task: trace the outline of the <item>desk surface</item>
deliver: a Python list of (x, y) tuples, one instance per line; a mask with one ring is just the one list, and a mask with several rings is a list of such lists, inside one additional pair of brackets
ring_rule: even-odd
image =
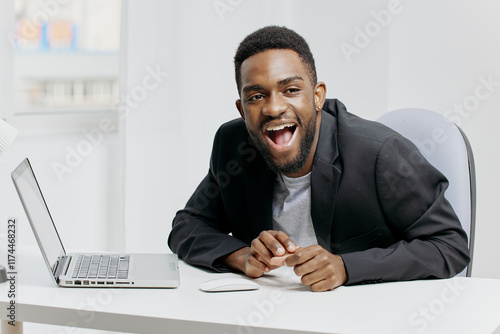
[[(302, 285), (290, 268), (282, 268), (256, 280), (261, 286), (261, 290), (241, 292), (207, 293), (198, 290), (199, 285), (206, 280), (235, 275), (230, 273), (218, 274), (180, 263), (181, 285), (176, 289), (136, 289), (62, 288), (54, 286), (41, 257), (35, 250), (18, 254), (19, 261), (16, 321), (35, 322), (67, 326), (140, 333), (249, 333), (394, 333), (398, 334), (425, 333), (493, 333), (500, 325), (500, 280), (490, 279), (466, 278), (391, 283), (346, 287), (340, 287), (330, 292), (314, 293)], [(0, 284), (0, 318), (7, 321), (8, 283)]]

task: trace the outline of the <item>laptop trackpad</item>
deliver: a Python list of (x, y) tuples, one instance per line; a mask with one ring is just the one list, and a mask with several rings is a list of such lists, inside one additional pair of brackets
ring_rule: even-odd
[(156, 256), (150, 256), (153, 254), (149, 254), (145, 256), (137, 255), (139, 256), (135, 257), (135, 261), (131, 261), (132, 271), (130, 277), (136, 280), (159, 280), (172, 279), (175, 275), (178, 269), (175, 262), (174, 262), (162, 255)]

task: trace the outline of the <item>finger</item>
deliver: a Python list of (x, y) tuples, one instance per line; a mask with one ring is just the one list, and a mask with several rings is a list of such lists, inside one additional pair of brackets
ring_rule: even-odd
[(294, 271), (298, 276), (302, 276), (313, 272), (319, 269), (323, 269), (324, 266), (329, 264), (328, 261), (328, 255), (321, 249), (316, 249), (316, 247), (308, 247), (296, 252), (295, 257), (287, 260), (285, 265), (294, 267)]
[[(299, 258), (294, 265), (294, 271), (297, 275), (302, 276), (313, 272), (318, 270), (323, 271), (327, 270), (335, 273), (334, 257), (333, 255), (320, 246), (315, 245), (306, 248), (298, 254)], [(290, 261), (286, 261), (288, 266)]]
[(265, 273), (270, 271), (269, 267), (264, 263), (258, 260), (253, 256), (250, 256), (247, 260), (245, 273), (250, 277), (259, 277), (263, 275)]
[(301, 281), (305, 286), (310, 286), (312, 291), (324, 291), (331, 290), (343, 284), (346, 279), (343, 265), (341, 266), (336, 266), (336, 262), (339, 260), (335, 256), (324, 251), (314, 252), (315, 256), (311, 259), (294, 267), (294, 272), (299, 276), (301, 276)]
[(302, 284), (306, 285), (307, 286), (311, 286), (317, 283), (326, 279), (327, 279), (327, 277), (325, 273), (321, 271), (317, 270), (304, 275), (300, 275)]
[[(259, 239), (264, 245), (272, 254), (274, 256), (280, 256), (285, 255), (286, 251), (283, 244), (277, 239), (276, 239), (275, 235), (279, 234), (279, 232), (275, 231), (264, 231), (259, 234)], [(283, 239), (283, 236), (279, 237)], [(285, 232), (280, 232), (283, 233)]]
[(271, 252), (262, 241), (258, 238), (255, 238), (251, 243), (251, 254), (258, 260), (264, 263), (269, 265), (269, 260), (274, 256)]
[(285, 264), (285, 260), (292, 254), (287, 254), (282, 256), (276, 257), (272, 257), (269, 262), (270, 262), (270, 264), (274, 266), (279, 267), (283, 266)]
[(279, 241), (282, 246), (290, 253), (294, 253), (298, 248), (298, 247), (290, 238), (285, 232), (281, 231), (270, 231), (270, 232), (274, 237), (275, 239)]
[(332, 272), (327, 270), (319, 270), (301, 277), (301, 280), (303, 284), (310, 287), (312, 291), (325, 291), (332, 290), (343, 284), (339, 278), (336, 272)]
[(339, 284), (333, 284), (327, 280), (322, 280), (318, 282), (311, 285), (310, 284), (311, 291), (316, 292), (331, 291), (341, 285)]
[(315, 254), (312, 249), (310, 249), (311, 246), (304, 248), (299, 247), (295, 252), (288, 257), (287, 257), (284, 264), (290, 267), (295, 267), (297, 266), (305, 263), (313, 258), (314, 258)]

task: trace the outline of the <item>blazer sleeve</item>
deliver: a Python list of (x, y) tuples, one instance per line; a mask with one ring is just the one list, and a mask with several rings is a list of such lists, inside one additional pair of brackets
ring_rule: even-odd
[(393, 136), (384, 142), (380, 149), (375, 167), (375, 174), (378, 198), (388, 225), (400, 241), (386, 248), (375, 248), (341, 255), (349, 276), (346, 284), (370, 283), (431, 278), (448, 278), (462, 271), (470, 260), (466, 235), (453, 209), (444, 196), (448, 183), (447, 179), (424, 158), (416, 147), (411, 142), (400, 136)]
[(217, 161), (219, 157), (219, 148), (222, 141), (221, 126), (215, 137), (211, 156), (209, 172), (196, 189), (183, 210), (178, 211), (173, 220), (172, 229), (169, 235), (168, 242), (170, 249), (185, 261), (191, 264), (209, 267), (217, 271), (229, 271), (229, 269), (215, 260), (222, 257), (248, 245), (235, 237), (229, 235), (230, 231), (217, 176)]

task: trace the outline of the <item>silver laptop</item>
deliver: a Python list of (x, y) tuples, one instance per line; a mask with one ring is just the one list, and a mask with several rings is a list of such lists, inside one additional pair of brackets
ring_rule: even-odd
[(67, 254), (64, 248), (40, 188), (28, 159), (25, 159), (12, 173), (12, 178), (47, 266), (56, 284), (66, 287), (115, 287), (140, 288), (173, 288), (179, 286), (179, 275), (177, 254), (115, 254), (111, 253), (101, 254), (90, 253), (78, 254)]

